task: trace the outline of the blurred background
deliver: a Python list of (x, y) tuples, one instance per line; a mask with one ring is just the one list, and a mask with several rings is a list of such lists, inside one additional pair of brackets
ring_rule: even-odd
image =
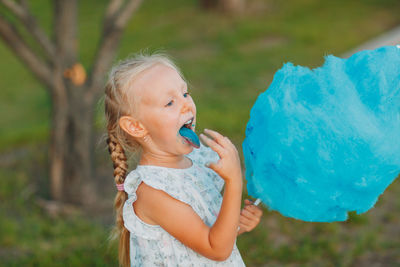
[[(0, 0), (0, 7), (0, 261), (0, 266), (117, 266), (117, 244), (107, 241), (114, 221), (113, 200), (116, 193), (112, 163), (102, 136), (105, 132), (102, 98), (104, 77), (108, 65), (138, 51), (164, 51), (173, 57), (189, 82), (191, 94), (197, 106), (197, 121), (196, 132), (200, 133), (205, 128), (213, 129), (229, 137), (237, 147), (244, 165), (241, 147), (250, 110), (258, 95), (267, 89), (275, 73), (286, 61), (312, 68), (322, 65), (325, 55), (342, 56), (400, 25), (400, 1), (396, 0), (241, 0), (202, 1), (198, 0), (149, 0), (122, 8), (126, 13), (113, 13), (108, 1), (81, 1), (76, 5), (77, 14), (62, 12), (69, 4), (41, 0), (29, 1)], [(334, 223), (308, 223), (285, 217), (264, 207), (264, 215), (260, 224), (253, 231), (238, 236), (237, 245), (247, 266), (400, 266), (400, 181), (395, 180), (380, 198), (373, 209), (362, 215), (350, 214), (349, 221)], [(73, 109), (69, 127), (62, 128), (59, 122), (66, 102)], [(76, 35), (63, 31), (62, 22), (75, 23)], [(114, 40), (113, 45), (106, 46), (104, 40)], [(66, 140), (63, 147), (63, 139), (56, 139), (57, 132)], [(65, 162), (63, 169), (56, 163)], [(102, 70), (99, 58), (105, 63)]]

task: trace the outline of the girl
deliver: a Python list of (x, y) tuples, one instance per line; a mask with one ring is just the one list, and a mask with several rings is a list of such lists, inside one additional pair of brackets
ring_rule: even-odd
[[(169, 58), (161, 54), (139, 55), (120, 63), (112, 69), (105, 90), (105, 113), (107, 121), (108, 137), (107, 141), (114, 168), (114, 177), (119, 191), (115, 199), (116, 221), (116, 234), (119, 238), (119, 263), (124, 266), (245, 266), (236, 245), (236, 235), (252, 230), (259, 222), (263, 211), (247, 200), (241, 213), (242, 175), (239, 156), (235, 147), (229, 139), (212, 130), (204, 130), (211, 138), (201, 134), (202, 143), (197, 149), (180, 134), (180, 129), (185, 126), (194, 132), (196, 121), (196, 107), (188, 92), (187, 85), (180, 71)], [(137, 167), (128, 173), (126, 151), (138, 159)], [(220, 192), (225, 183), (223, 199)]]

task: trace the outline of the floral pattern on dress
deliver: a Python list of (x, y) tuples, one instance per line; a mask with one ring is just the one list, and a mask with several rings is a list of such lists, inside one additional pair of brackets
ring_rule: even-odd
[(129, 173), (125, 180), (124, 187), (129, 197), (124, 204), (123, 211), (124, 224), (130, 233), (130, 252), (131, 266), (230, 266), (234, 267), (239, 266), (245, 266), (235, 242), (232, 252), (229, 258), (224, 261), (214, 261), (199, 254), (186, 246), (167, 232), (159, 225), (151, 225), (146, 223), (136, 216), (132, 204), (137, 199), (136, 191), (141, 182), (165, 192), (174, 198), (191, 206), (209, 228), (214, 224), (218, 215), (222, 202), (221, 190), (224, 184), (224, 180), (219, 175), (209, 168), (204, 165), (210, 161), (217, 162), (219, 158), (218, 154), (208, 147), (201, 144), (200, 149), (194, 149), (187, 157), (191, 159), (193, 163), (191, 167), (184, 169), (179, 169), (148, 165), (140, 165)]

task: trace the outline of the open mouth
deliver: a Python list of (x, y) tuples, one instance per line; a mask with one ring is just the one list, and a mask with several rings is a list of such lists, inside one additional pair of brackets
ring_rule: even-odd
[(193, 117), (184, 124), (183, 125), (181, 128), (184, 127), (189, 129), (193, 131), (193, 127), (192, 125), (194, 118), (194, 117)]
[(192, 125), (194, 117), (189, 120), (180, 128), (179, 133), (186, 141), (186, 142), (195, 147), (198, 148), (200, 147), (200, 143), (198, 137), (194, 131)]

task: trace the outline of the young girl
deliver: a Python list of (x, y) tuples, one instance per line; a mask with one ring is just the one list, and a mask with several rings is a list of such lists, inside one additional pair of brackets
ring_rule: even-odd
[[(119, 238), (119, 261), (122, 266), (245, 266), (236, 245), (236, 235), (252, 230), (259, 222), (263, 211), (248, 200), (244, 209), (240, 212), (242, 188), (242, 175), (239, 156), (235, 147), (229, 139), (212, 130), (204, 130), (210, 137), (200, 134), (203, 143), (197, 148), (180, 134), (180, 128), (186, 127), (195, 132), (196, 116), (196, 107), (188, 91), (187, 85), (180, 71), (169, 58), (162, 54), (144, 55), (139, 54), (120, 63), (111, 70), (105, 91), (105, 111), (107, 122), (108, 137), (107, 141), (114, 168), (115, 181), (119, 191), (115, 199), (116, 219), (116, 227)], [(126, 152), (133, 154), (138, 160), (137, 167), (128, 173)], [(223, 198), (220, 193), (225, 183)]]

